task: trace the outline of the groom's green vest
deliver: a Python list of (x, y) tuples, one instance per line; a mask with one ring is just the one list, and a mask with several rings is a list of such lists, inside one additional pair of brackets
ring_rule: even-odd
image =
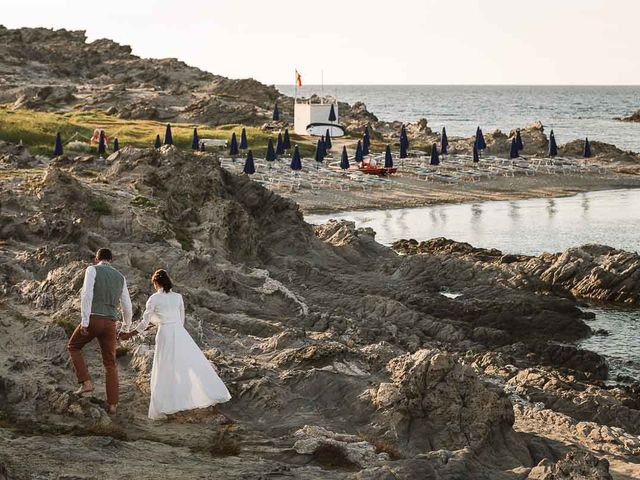
[(123, 289), (124, 281), (124, 276), (114, 268), (107, 264), (99, 264), (94, 267), (96, 271), (95, 283), (94, 286), (91, 313), (116, 319), (118, 318), (118, 314), (117, 305), (119, 305)]

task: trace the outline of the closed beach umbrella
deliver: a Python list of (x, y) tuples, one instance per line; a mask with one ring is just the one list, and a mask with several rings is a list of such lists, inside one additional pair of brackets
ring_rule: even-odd
[(297, 144), (294, 148), (294, 152), (293, 153), (291, 162), (290, 167), (292, 170), (297, 171), (302, 170), (302, 166), (301, 161), (299, 150)]
[(516, 145), (518, 149), (518, 151), (522, 151), (524, 147), (522, 140), (521, 135), (520, 129), (517, 129), (516, 132)]
[(274, 108), (272, 116), (273, 121), (278, 121), (280, 120), (280, 116), (278, 106), (276, 101)]
[(119, 151), (120, 147), (119, 146), (119, 142), (117, 136), (114, 140), (113, 150), (114, 152)]
[(478, 125), (476, 133), (476, 141), (478, 149), (478, 150), (482, 150), (486, 149), (487, 146), (481, 129)]
[(334, 106), (332, 103), (330, 110), (329, 116), (328, 118), (329, 122), (335, 122), (337, 118), (335, 112)]
[(343, 146), (342, 154), (341, 157), (340, 168), (344, 170), (350, 169), (349, 168), (349, 163), (348, 156), (346, 148), (346, 146)]
[(393, 159), (390, 145), (387, 145), (385, 151), (385, 158), (384, 167), (387, 168), (392, 168), (393, 166)]
[(317, 163), (321, 163), (323, 161), (324, 157), (324, 147), (323, 143), (321, 139), (318, 139), (315, 154), (315, 160)]
[(439, 155), (436, 142), (432, 144), (430, 163), (432, 165), (438, 165), (440, 164)]
[(549, 157), (553, 157), (558, 155), (558, 149), (555, 137), (553, 130), (552, 129), (550, 133), (549, 146)]
[(159, 149), (162, 145), (161, 139), (159, 134), (157, 134), (154, 145), (156, 149)]
[(167, 124), (165, 132), (164, 143), (166, 145), (172, 145), (173, 143), (172, 135), (171, 126), (170, 124)]
[(369, 155), (370, 143), (370, 134), (368, 126), (368, 124), (365, 128), (363, 136), (363, 154), (365, 155)]
[[(409, 141), (405, 126), (403, 124), (401, 128), (400, 139), (400, 141), (401, 147), (404, 143), (404, 147), (406, 151), (409, 147)], [(405, 157), (400, 157), (403, 158)]]
[(105, 154), (106, 150), (106, 146), (105, 137), (104, 131), (101, 130), (99, 135), (98, 150), (98, 154), (101, 155)]
[(248, 145), (246, 133), (246, 129), (242, 127), (241, 136), (239, 147), (241, 149), (247, 149), (248, 147)]
[(276, 160), (277, 157), (276, 152), (274, 148), (273, 141), (271, 138), (269, 138), (265, 157), (266, 161), (272, 162)]
[(322, 135), (320, 139), (322, 146), (322, 152), (323, 158), (327, 156), (328, 154), (324, 135)]
[(203, 142), (205, 141), (201, 142), (200, 146), (200, 150), (201, 152), (205, 152), (206, 150), (205, 142)]
[(233, 132), (231, 138), (230, 143), (229, 154), (232, 156), (236, 156), (240, 153), (239, 152), (238, 144), (235, 132)]
[(583, 156), (585, 158), (590, 158), (592, 155), (590, 144), (590, 143), (587, 137), (585, 140)]
[(54, 147), (53, 156), (59, 156), (63, 155), (63, 147), (61, 139), (61, 135), (59, 132), (56, 134), (56, 138)]
[(358, 140), (358, 141), (355, 154), (355, 161), (359, 163), (363, 161), (363, 157), (364, 157), (363, 153), (362, 144), (360, 140)]
[(363, 151), (363, 155), (366, 155), (365, 156), (370, 154), (370, 135), (368, 126), (365, 126), (362, 143)]
[(255, 173), (255, 168), (253, 156), (251, 149), (247, 153), (247, 155), (244, 166), (243, 171), (246, 174), (250, 175)]
[(192, 147), (191, 145), (192, 150), (198, 150), (200, 145), (199, 138), (197, 130), (197, 128), (194, 128), (193, 130), (192, 143)]
[(327, 129), (325, 135), (324, 143), (327, 150), (331, 150), (332, 146), (331, 138), (329, 129)]
[(289, 150), (291, 147), (289, 134), (288, 129), (285, 129), (283, 139), (283, 144), (284, 150)]
[(512, 140), (510, 150), (510, 158), (513, 159), (517, 158), (519, 156), (516, 138), (514, 137)]
[(400, 143), (400, 147), (399, 158), (402, 159), (407, 158), (407, 151), (406, 142), (404, 142), (401, 138)]
[(276, 155), (283, 155), (285, 151), (283, 142), (283, 138), (281, 133), (278, 133), (278, 135), (276, 145)]
[(445, 127), (442, 128), (441, 141), (441, 151), (442, 155), (446, 155), (448, 151), (448, 139)]
[(479, 154), (476, 142), (474, 142), (473, 145), (473, 162), (475, 163), (479, 162)]

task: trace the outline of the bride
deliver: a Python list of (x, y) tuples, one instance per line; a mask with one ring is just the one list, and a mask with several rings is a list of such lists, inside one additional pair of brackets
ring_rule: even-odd
[(165, 270), (156, 270), (151, 279), (156, 292), (147, 301), (143, 318), (133, 331), (119, 334), (119, 339), (126, 340), (144, 331), (150, 322), (158, 326), (151, 377), (151, 397), (148, 416), (152, 419), (163, 419), (166, 415), (181, 411), (206, 407), (228, 401), (231, 397), (226, 387), (216, 373), (214, 369), (184, 327), (185, 311), (182, 295), (172, 291), (172, 282)]

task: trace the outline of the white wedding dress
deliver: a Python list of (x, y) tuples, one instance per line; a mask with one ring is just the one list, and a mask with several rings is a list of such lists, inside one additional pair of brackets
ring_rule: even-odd
[(150, 322), (158, 326), (151, 377), (151, 397), (148, 415), (150, 419), (162, 419), (165, 415), (187, 410), (206, 407), (230, 400), (231, 396), (212, 366), (184, 327), (185, 315), (184, 303), (181, 294), (159, 291), (148, 299), (142, 321), (135, 328), (141, 334)]

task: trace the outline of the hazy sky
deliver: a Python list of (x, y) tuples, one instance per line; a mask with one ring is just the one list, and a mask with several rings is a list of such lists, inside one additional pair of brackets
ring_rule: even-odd
[(235, 78), (253, 77), (265, 83), (293, 84), (293, 69), (298, 68), (306, 84), (319, 83), (323, 69), (326, 84), (640, 84), (640, 39), (637, 30), (640, 8), (640, 0), (395, 0), (326, 0), (315, 2), (300, 0), (110, 0), (104, 1), (70, 0), (4, 0), (0, 8), (0, 22), (8, 27), (37, 26), (87, 30), (89, 40), (106, 37), (132, 46), (134, 53), (144, 57), (176, 57), (211, 72)]

